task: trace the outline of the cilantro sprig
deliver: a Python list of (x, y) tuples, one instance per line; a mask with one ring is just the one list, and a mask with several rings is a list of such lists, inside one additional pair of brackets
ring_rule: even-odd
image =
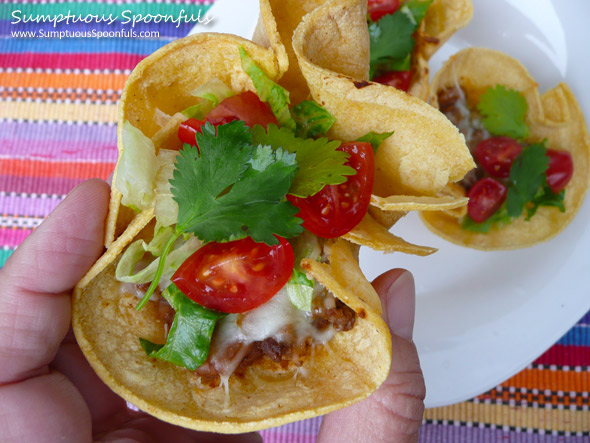
[(379, 71), (402, 71), (409, 70), (411, 65), (411, 56), (416, 43), (413, 35), (425, 15), (428, 8), (433, 0), (408, 0), (395, 13), (383, 16), (379, 21), (369, 23), (370, 47), (370, 79)]
[(150, 287), (136, 309), (143, 308), (159, 283), (167, 255), (176, 241), (182, 234), (191, 233), (205, 242), (223, 242), (237, 240), (250, 236), (254, 241), (270, 244), (279, 243), (273, 234), (288, 238), (298, 235), (303, 231), (301, 219), (294, 216), (299, 210), (284, 199), (298, 168), (296, 156), (281, 149), (274, 150), (269, 147), (252, 145), (252, 133), (241, 120), (216, 127), (208, 123), (202, 126), (202, 133), (197, 133), (196, 140), (199, 148), (186, 144), (177, 159), (176, 168), (171, 182), (173, 198), (178, 204), (178, 219), (175, 230), (162, 251), (158, 268)]
[(294, 178), (289, 194), (303, 198), (313, 195), (322, 189), (325, 185), (340, 184), (346, 182), (346, 176), (357, 174), (354, 169), (344, 164), (349, 157), (347, 153), (337, 150), (341, 143), (340, 141), (331, 141), (326, 138), (312, 139), (297, 138), (292, 132), (285, 128), (279, 128), (271, 124), (265, 129), (258, 125), (252, 129), (254, 143), (270, 146), (275, 149), (281, 148), (295, 154), (299, 169)]
[(547, 155), (546, 140), (541, 143), (534, 143), (526, 146), (518, 157), (513, 162), (510, 171), (506, 201), (492, 216), (482, 223), (478, 223), (466, 216), (462, 225), (463, 229), (478, 232), (487, 233), (494, 225), (498, 227), (511, 223), (513, 219), (520, 217), (526, 209), (526, 220), (530, 219), (537, 211), (540, 206), (550, 206), (557, 207), (561, 212), (565, 212), (564, 201), (565, 190), (555, 194), (547, 183), (546, 172), (549, 165), (549, 159)]

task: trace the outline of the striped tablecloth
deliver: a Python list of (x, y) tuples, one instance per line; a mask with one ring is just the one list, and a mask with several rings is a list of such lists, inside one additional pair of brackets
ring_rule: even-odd
[[(99, 32), (123, 30), (130, 32), (130, 26), (121, 23), (124, 10), (131, 10), (133, 14), (172, 14), (177, 17), (182, 10), (195, 17), (208, 9), (208, 2), (158, 0), (138, 3), (116, 0), (93, 2), (53, 0), (14, 2), (3, 0), (0, 9), (0, 268), (14, 250), (75, 185), (90, 177), (107, 178), (116, 163), (116, 117), (117, 102), (127, 76), (141, 59), (173, 39), (186, 35), (192, 24), (135, 24), (134, 32), (158, 32), (147, 37), (81, 38), (47, 38), (39, 36), (39, 31)], [(590, 383), (590, 315), (580, 312), (581, 320), (556, 344), (526, 369), (494, 389), (466, 402), (426, 411), (420, 439), (424, 442), (471, 442), (510, 441), (527, 442), (590, 441), (590, 416), (588, 412)], [(262, 432), (266, 442), (314, 442), (321, 419), (312, 419)], [(23, 18), (32, 14), (65, 15), (69, 10), (72, 15), (120, 16), (120, 21), (111, 24), (103, 23), (23, 23)], [(14, 31), (38, 33), (34, 38), (14, 35)], [(21, 23), (13, 24), (16, 10)]]

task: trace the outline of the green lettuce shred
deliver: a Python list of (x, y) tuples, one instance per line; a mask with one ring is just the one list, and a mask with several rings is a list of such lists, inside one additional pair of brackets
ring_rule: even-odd
[(258, 66), (242, 47), (239, 48), (240, 52), (242, 67), (247, 74), (251, 79), (257, 91), (259, 98), (270, 105), (272, 111), (281, 127), (286, 127), (293, 131), (297, 130), (295, 121), (292, 117), (289, 108), (290, 103), (289, 92), (285, 89), (268, 78), (264, 71)]
[(123, 151), (117, 167), (115, 185), (122, 195), (122, 204), (138, 212), (150, 208), (153, 204), (155, 195), (153, 185), (157, 170), (157, 162), (154, 144), (151, 139), (144, 135), (142, 131), (132, 125), (129, 121), (125, 121), (122, 132)]

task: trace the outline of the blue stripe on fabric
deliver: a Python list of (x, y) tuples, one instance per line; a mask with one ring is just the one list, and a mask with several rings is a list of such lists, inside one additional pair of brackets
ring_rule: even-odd
[(565, 334), (557, 343), (557, 344), (569, 346), (590, 346), (590, 327), (584, 326), (576, 325)]
[(0, 268), (3, 267), (6, 261), (14, 251), (14, 249), (0, 249)]

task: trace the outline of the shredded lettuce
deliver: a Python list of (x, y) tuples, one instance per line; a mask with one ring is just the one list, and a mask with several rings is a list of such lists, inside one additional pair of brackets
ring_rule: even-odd
[(195, 370), (205, 362), (209, 354), (212, 334), (217, 321), (226, 316), (226, 314), (208, 309), (196, 303), (183, 294), (175, 285), (171, 283), (162, 294), (176, 313), (165, 344), (156, 344), (140, 337), (140, 343), (148, 356), (172, 363), (179, 366), (185, 367), (191, 370)]
[(241, 46), (240, 52), (242, 67), (251, 79), (257, 91), (259, 98), (270, 105), (272, 111), (281, 127), (286, 127), (293, 131), (297, 130), (295, 121), (292, 117), (289, 108), (290, 100), (288, 91), (268, 78), (264, 72), (253, 60)]
[[(115, 274), (117, 280), (125, 283), (142, 284), (151, 282), (154, 278), (160, 261), (160, 255), (165, 245), (172, 236), (174, 231), (171, 227), (162, 227), (156, 233), (152, 241), (149, 244), (142, 240), (137, 240), (129, 246), (118, 263)], [(167, 255), (166, 261), (160, 282), (160, 285), (169, 283), (171, 278), (174, 273), (186, 259), (201, 247), (202, 242), (194, 237), (190, 237), (187, 241), (177, 240), (182, 243), (179, 245)], [(136, 273), (135, 270), (138, 264), (144, 257), (147, 251), (153, 254), (157, 251), (157, 257), (147, 266)]]
[(303, 138), (311, 138), (326, 135), (329, 130), (336, 120), (327, 110), (314, 101), (303, 101), (292, 108), (292, 113), (297, 125), (295, 136)]
[(132, 125), (129, 121), (125, 121), (122, 132), (123, 151), (118, 164), (115, 186), (122, 194), (122, 204), (138, 212), (150, 208), (153, 204), (155, 195), (153, 185), (157, 170), (157, 163), (154, 144), (151, 139), (146, 136), (137, 128)]
[(191, 94), (204, 100), (197, 104), (189, 107), (182, 111), (182, 114), (189, 118), (202, 119), (223, 100), (237, 94), (231, 88), (218, 78), (213, 78), (192, 91)]
[(169, 226), (177, 223), (178, 212), (178, 204), (174, 201), (171, 190), (170, 180), (173, 176), (176, 158), (179, 153), (178, 151), (161, 149), (157, 157), (158, 169), (155, 180), (155, 211), (156, 219), (164, 226)]
[(312, 279), (308, 279), (305, 273), (294, 268), (292, 276), (286, 286), (288, 296), (291, 302), (297, 309), (310, 312), (313, 298), (314, 280)]

